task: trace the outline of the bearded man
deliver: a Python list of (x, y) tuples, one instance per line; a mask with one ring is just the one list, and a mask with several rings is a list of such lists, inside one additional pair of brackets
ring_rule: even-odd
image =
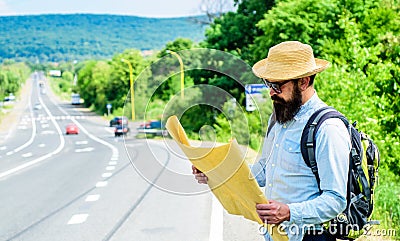
[[(274, 112), (269, 121), (269, 129), (264, 141), (261, 157), (251, 168), (253, 174), (261, 187), (265, 187), (265, 194), (270, 204), (257, 204), (256, 209), (260, 218), (270, 225), (283, 225), (291, 241), (329, 241), (336, 240), (328, 232), (324, 231), (322, 224), (334, 218), (346, 208), (346, 193), (349, 162), (348, 157), (351, 146), (350, 136), (343, 122), (337, 118), (330, 118), (323, 122), (316, 135), (315, 154), (320, 180), (320, 189), (313, 171), (306, 165), (301, 153), (300, 143), (302, 132), (308, 120), (314, 112), (327, 105), (318, 96), (313, 85), (316, 74), (328, 68), (329, 62), (324, 60), (315, 58), (311, 46), (295, 41), (286, 41), (270, 48), (267, 58), (261, 60), (253, 66), (253, 73), (263, 80), (270, 90), (270, 95), (273, 102)], [(207, 183), (207, 177), (193, 166), (193, 172), (198, 183)], [(267, 231), (264, 236), (266, 240), (272, 240)]]

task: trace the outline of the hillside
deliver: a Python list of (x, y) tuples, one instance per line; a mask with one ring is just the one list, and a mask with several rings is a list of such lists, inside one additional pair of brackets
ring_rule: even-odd
[(129, 48), (144, 50), (160, 49), (168, 42), (180, 37), (185, 37), (197, 42), (203, 40), (205, 27), (196, 23), (192, 17), (172, 18), (145, 18), (132, 16), (112, 15), (80, 14), (57, 14), (51, 15), (7, 16), (0, 18), (0, 62), (6, 59), (13, 59), (45, 62), (46, 61), (77, 60), (88, 59), (109, 58), (115, 54)]

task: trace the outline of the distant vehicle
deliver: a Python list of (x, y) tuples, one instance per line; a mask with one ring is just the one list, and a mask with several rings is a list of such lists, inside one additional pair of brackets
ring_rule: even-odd
[(66, 128), (66, 133), (67, 135), (72, 134), (77, 134), (79, 133), (79, 129), (76, 124), (72, 123), (71, 123), (67, 125)]
[(13, 93), (10, 93), (8, 97), (7, 95), (4, 99), (4, 101), (15, 101), (15, 95), (14, 97)]
[(117, 125), (114, 130), (115, 136), (115, 137), (123, 135), (126, 136), (129, 131), (129, 128), (127, 126), (123, 125)]
[(80, 95), (75, 93), (74, 92), (71, 96), (71, 104), (74, 105), (79, 105), (80, 103)]
[(119, 125), (128, 126), (128, 118), (124, 116), (119, 116), (121, 117), (115, 117), (111, 120), (110, 121), (110, 127), (116, 126)]
[(42, 107), (40, 103), (36, 103), (34, 106), (35, 111), (36, 110), (38, 110), (42, 109)]
[(149, 134), (153, 136), (168, 136), (168, 132), (167, 131), (160, 120), (151, 120), (144, 123), (140, 124), (138, 128), (137, 129), (138, 133), (142, 133)]

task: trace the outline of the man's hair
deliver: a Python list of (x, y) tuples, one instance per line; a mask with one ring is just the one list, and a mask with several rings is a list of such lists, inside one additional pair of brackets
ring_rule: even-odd
[(313, 85), (316, 74), (310, 76), (309, 86), (312, 86)]

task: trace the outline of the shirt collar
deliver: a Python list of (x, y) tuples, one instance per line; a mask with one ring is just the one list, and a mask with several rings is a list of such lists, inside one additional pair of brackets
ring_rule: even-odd
[(314, 92), (313, 96), (305, 103), (301, 106), (299, 111), (298, 112), (294, 117), (294, 120), (298, 120), (306, 113), (318, 102), (319, 98), (316, 92)]

